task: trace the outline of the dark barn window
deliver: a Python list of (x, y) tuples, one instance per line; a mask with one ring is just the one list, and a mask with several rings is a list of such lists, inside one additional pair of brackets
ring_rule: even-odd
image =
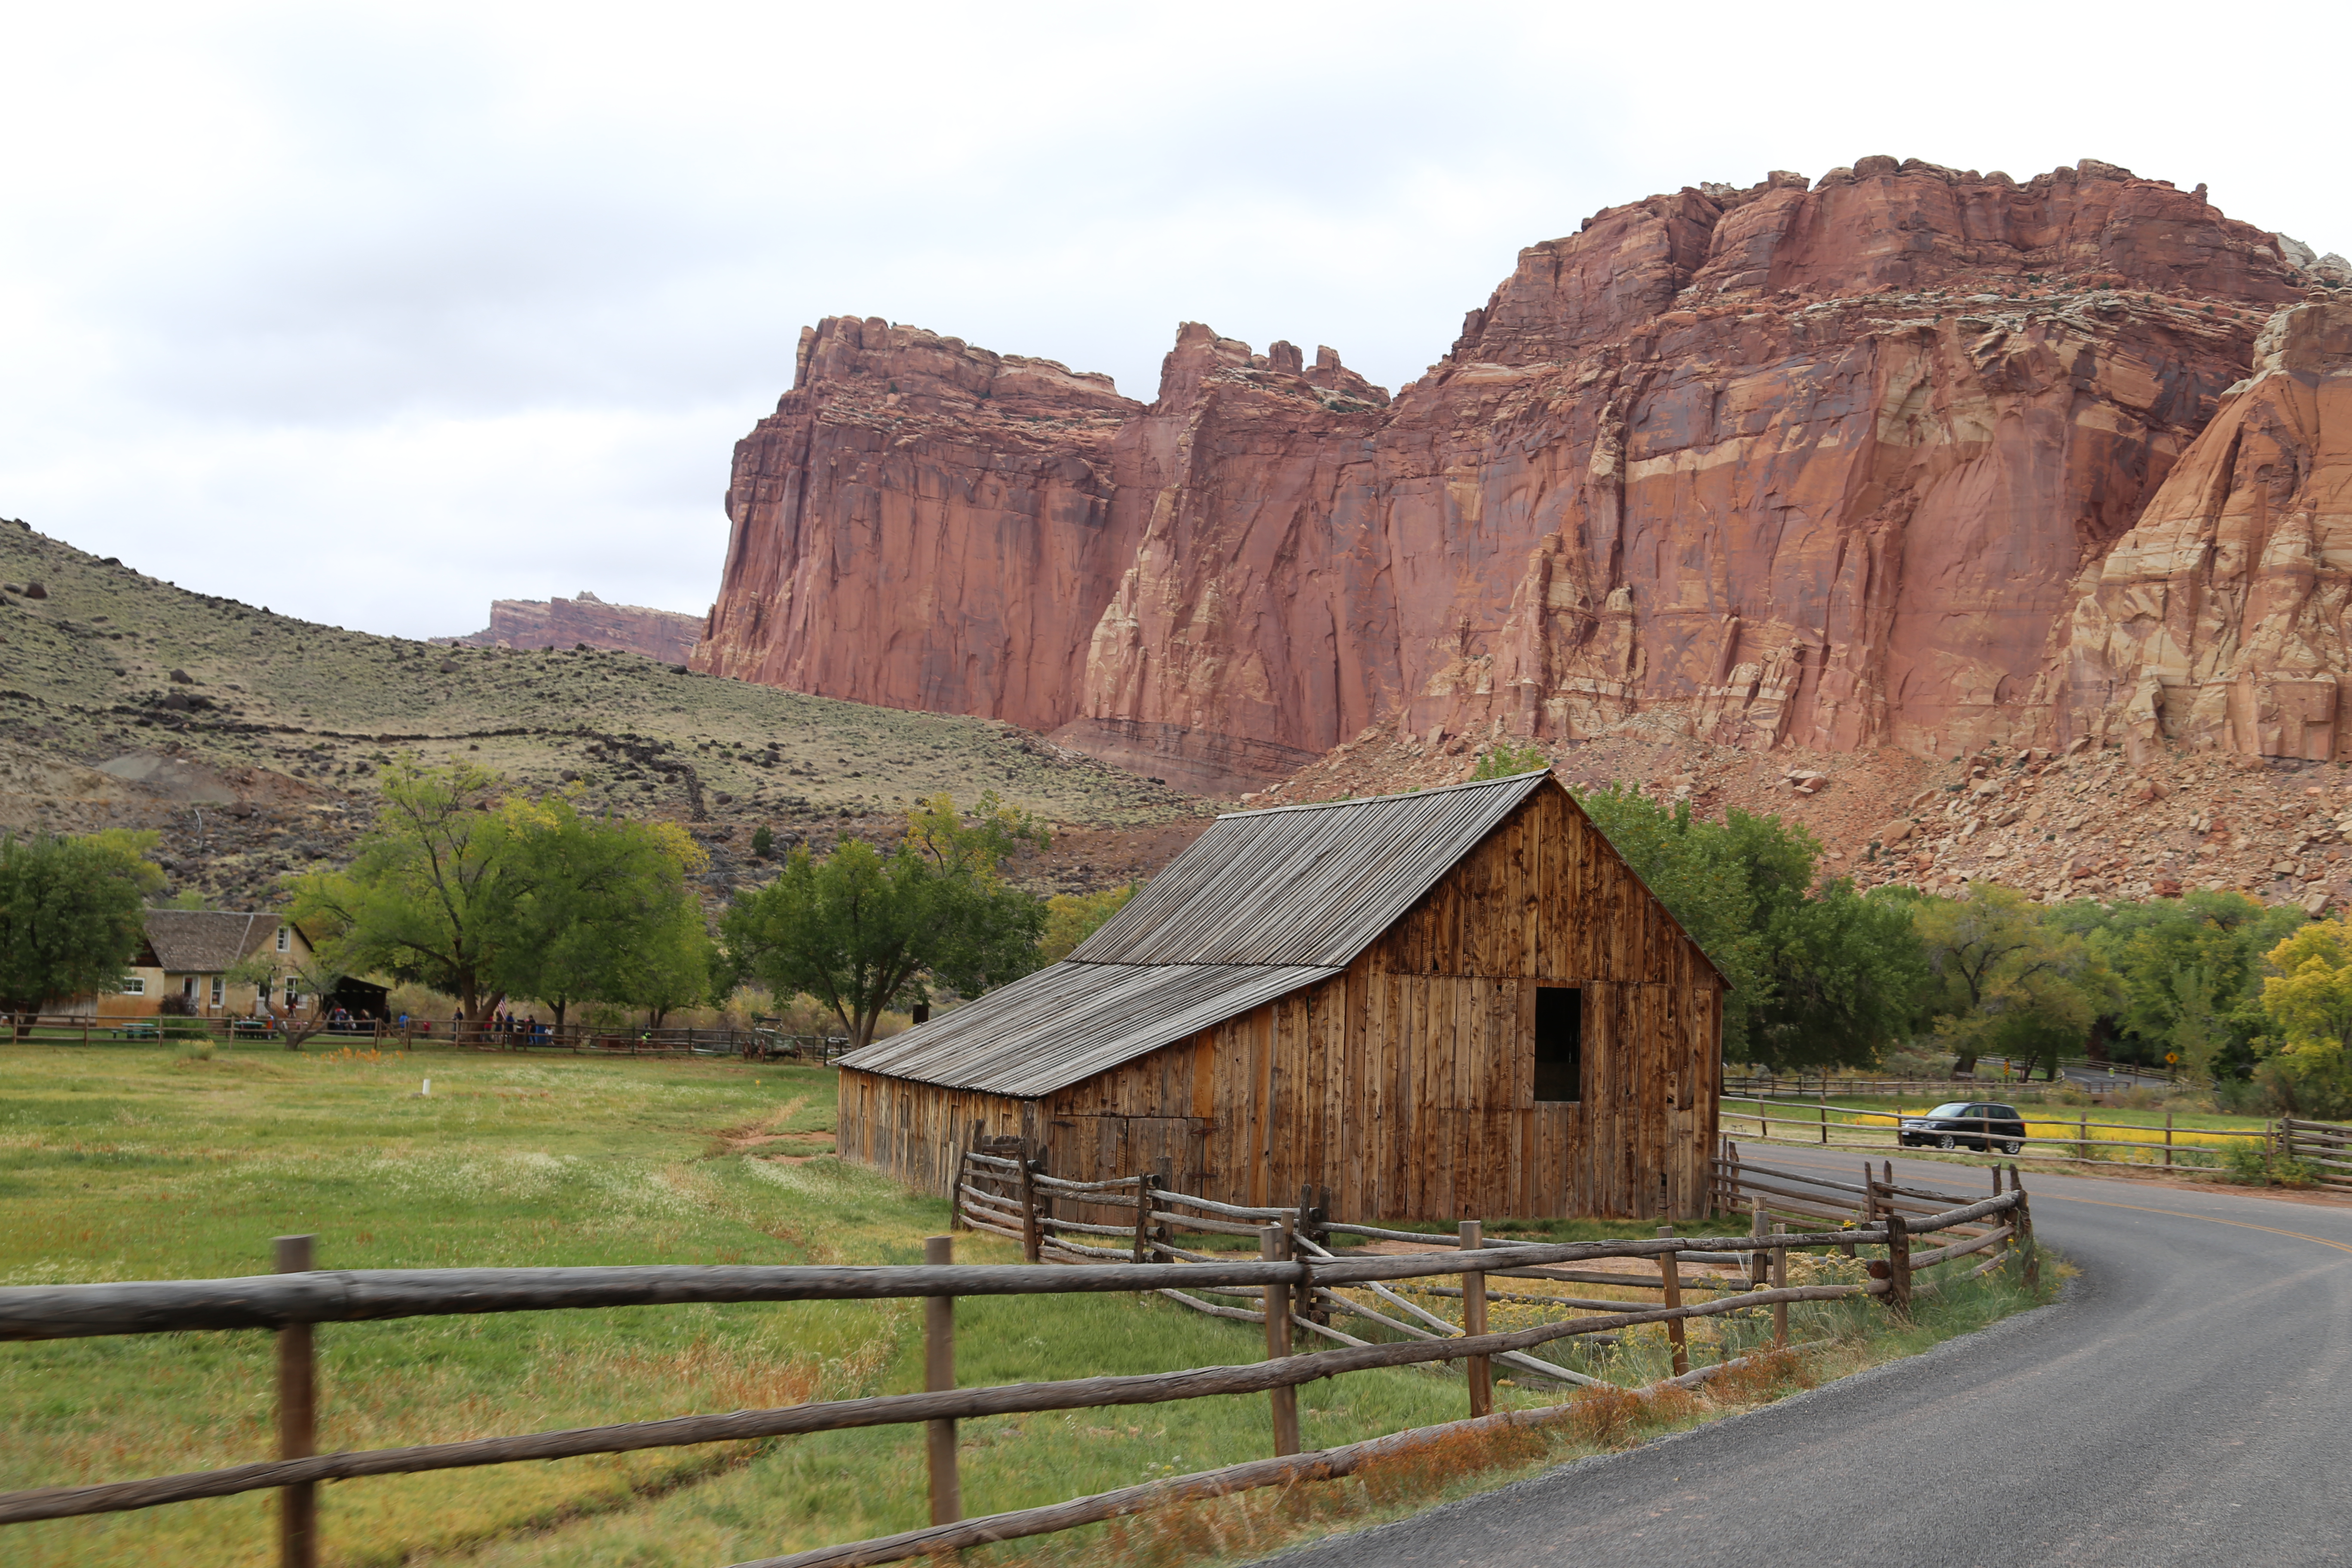
[(1580, 1101), (1581, 1098), (1581, 990), (1574, 987), (1538, 987), (1535, 1032), (1534, 1096), (1537, 1101)]

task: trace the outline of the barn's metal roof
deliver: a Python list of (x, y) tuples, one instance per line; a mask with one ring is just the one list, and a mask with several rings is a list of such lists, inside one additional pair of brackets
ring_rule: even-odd
[(1549, 776), (1539, 771), (1392, 796), (1225, 815), (1066, 960), (913, 1029), (840, 1058), (847, 1068), (1017, 1097), (1038, 1097), (1111, 1068), (1344, 969)]
[(1097, 963), (1347, 965), (1542, 784), (1548, 773), (1538, 771), (1387, 797), (1292, 806), (1220, 816), (1217, 823), (1070, 956), (1078, 962)]
[(919, 1026), (839, 1058), (845, 1067), (936, 1084), (1024, 1098), (1042, 1096), (1125, 1063), (1337, 972), (1333, 968), (1296, 966), (1091, 964), (1065, 961), (991, 993)]

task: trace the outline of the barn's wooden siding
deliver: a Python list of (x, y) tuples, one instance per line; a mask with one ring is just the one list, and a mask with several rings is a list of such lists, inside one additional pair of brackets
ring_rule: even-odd
[[(1536, 792), (1340, 974), (1034, 1102), (842, 1071), (843, 1153), (940, 1193), (974, 1121), (1043, 1142), (1053, 1173), (1085, 1180), (1163, 1168), (1181, 1189), (1238, 1204), (1289, 1204), (1306, 1183), (1330, 1186), (1336, 1213), (1357, 1217), (1419, 1218), (1694, 1214), (1704, 1206), (1720, 1082), (1720, 983), (1711, 967), (1559, 787)], [(1583, 1090), (1580, 1102), (1538, 1104), (1533, 1099), (1535, 991), (1547, 984), (1583, 988)]]

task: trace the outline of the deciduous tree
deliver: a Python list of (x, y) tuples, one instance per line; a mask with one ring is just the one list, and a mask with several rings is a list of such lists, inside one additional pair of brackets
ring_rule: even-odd
[(772, 883), (738, 898), (721, 923), (732, 966), (782, 995), (805, 993), (834, 1012), (855, 1048), (867, 1044), (883, 1011), (926, 998), (933, 982), (969, 996), (1019, 977), (1035, 966), (1045, 912), (1040, 900), (1004, 881), (1003, 861), (1024, 843), (1045, 844), (1046, 836), (1027, 816), (1006, 807), (991, 793), (968, 822), (944, 795), (914, 807), (899, 844), (887, 856), (860, 840), (846, 840), (821, 861), (804, 848), (793, 852)]
[(162, 871), (146, 858), (157, 839), (154, 834), (114, 830), (80, 837), (0, 835), (0, 1007), (15, 1018), (37, 1012), (44, 1003), (115, 989), (141, 945), (144, 900), (163, 888)]

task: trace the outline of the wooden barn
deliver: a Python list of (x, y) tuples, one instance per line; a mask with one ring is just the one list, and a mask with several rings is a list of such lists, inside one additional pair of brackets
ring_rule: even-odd
[(1090, 1181), (1154, 1170), (1181, 1191), (1239, 1205), (1288, 1204), (1309, 1184), (1329, 1187), (1331, 1213), (1366, 1219), (1691, 1215), (1706, 1212), (1721, 1071), (1722, 976), (1548, 772), (1398, 795), (1226, 815), (1066, 961), (841, 1059), (838, 1139), (842, 1155), (943, 1195), (972, 1133), (1030, 1139), (1054, 1175)]

